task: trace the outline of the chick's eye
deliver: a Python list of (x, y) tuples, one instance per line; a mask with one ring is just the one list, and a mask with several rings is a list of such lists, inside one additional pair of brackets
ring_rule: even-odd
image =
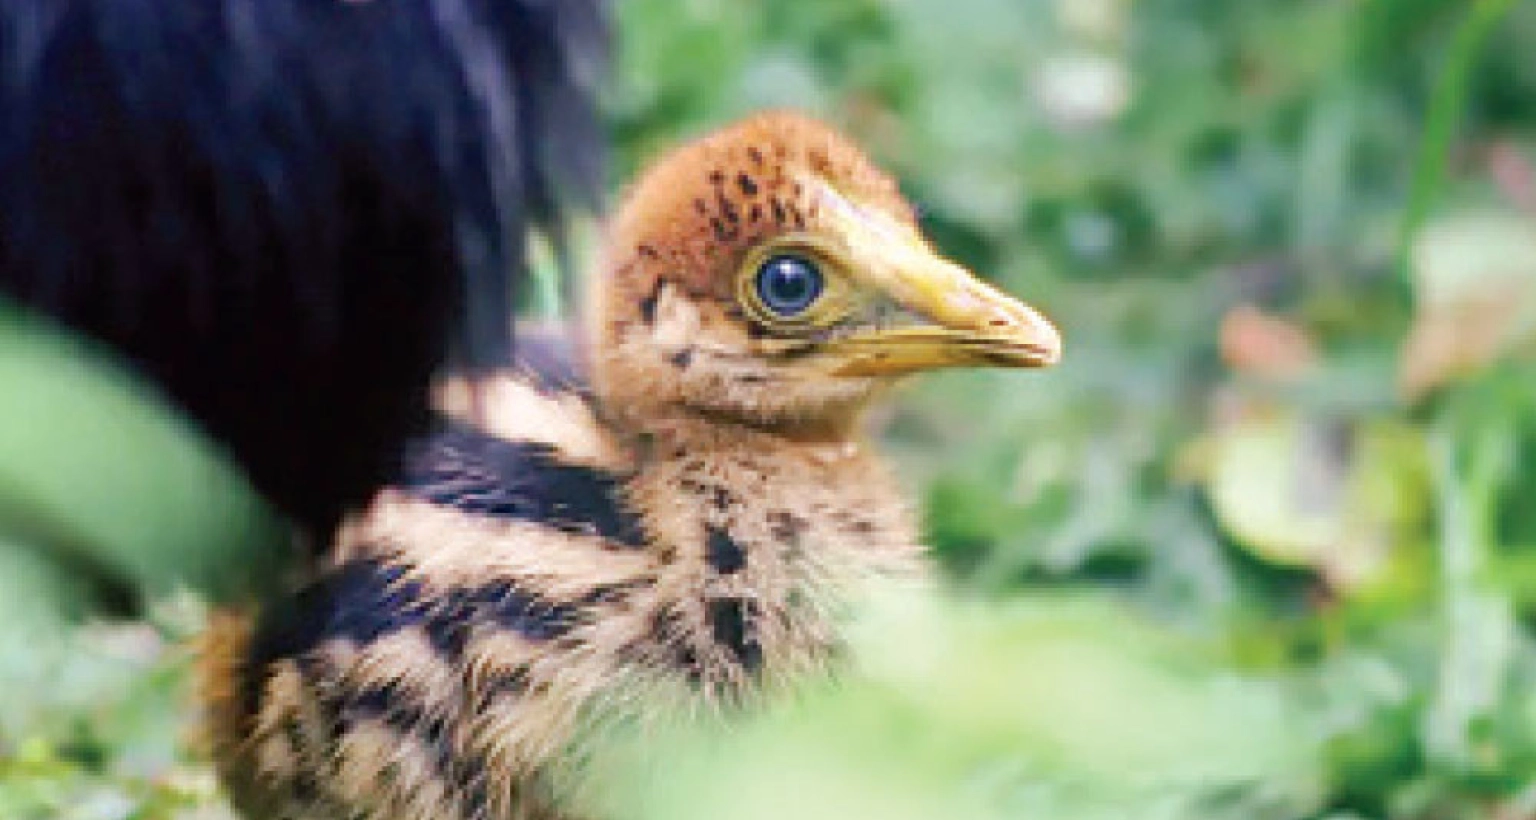
[(817, 299), (823, 288), (823, 276), (818, 267), (805, 257), (790, 255), (779, 255), (766, 260), (758, 269), (756, 281), (757, 294), (766, 308), (781, 316), (792, 316), (805, 310)]

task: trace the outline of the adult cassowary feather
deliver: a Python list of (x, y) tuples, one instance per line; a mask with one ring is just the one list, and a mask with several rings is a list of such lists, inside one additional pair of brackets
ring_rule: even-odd
[(243, 465), (257, 487), (298, 523), (321, 534), (392, 472), (399, 443), (426, 421), (430, 376), (447, 360), (479, 368), (506, 356), (511, 289), (522, 266), (525, 228), (557, 216), (561, 204), (591, 194), (599, 174), (599, 138), (591, 103), (605, 45), (598, 2), (584, 0), (3, 0), (0, 17), (0, 292), (106, 344), (168, 395)]

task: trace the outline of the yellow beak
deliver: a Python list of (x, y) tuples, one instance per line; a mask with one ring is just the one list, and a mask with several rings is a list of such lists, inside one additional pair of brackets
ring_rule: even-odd
[(962, 267), (938, 256), (916, 232), (871, 209), (861, 208), (834, 194), (834, 218), (853, 278), (870, 291), (878, 293), (898, 305), (911, 319), (897, 326), (856, 334), (830, 343), (834, 374), (848, 376), (886, 376), (944, 367), (975, 366), (1041, 368), (1056, 364), (1062, 356), (1062, 340), (1055, 326), (1038, 311), (982, 281)]

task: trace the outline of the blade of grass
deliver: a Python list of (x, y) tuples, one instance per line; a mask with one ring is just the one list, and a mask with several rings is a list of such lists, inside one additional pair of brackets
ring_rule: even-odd
[(1511, 479), (1515, 446), (1512, 430), (1506, 425), (1454, 418), (1454, 410), (1438, 420), (1429, 438), (1440, 531), (1439, 546), (1443, 641), (1438, 680), (1422, 729), (1426, 750), (1433, 760), (1457, 770), (1477, 767), (1476, 726), (1489, 717), (1502, 694), (1516, 647), (1518, 630), (1511, 598), (1504, 589), (1484, 581), (1494, 548), (1498, 485)]
[(1445, 169), (1451, 145), (1464, 112), (1473, 68), (1485, 42), (1495, 26), (1515, 4), (1513, 0), (1479, 0), (1455, 31), (1448, 56), (1434, 87), (1424, 133), (1418, 152), (1398, 246), (1399, 269), (1405, 282), (1410, 276), (1410, 251), (1412, 242), (1444, 185)]

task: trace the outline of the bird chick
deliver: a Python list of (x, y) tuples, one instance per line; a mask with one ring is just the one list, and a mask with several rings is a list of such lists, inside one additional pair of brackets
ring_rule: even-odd
[(861, 435), (861, 416), (881, 391), (908, 373), (948, 366), (1042, 367), (1059, 358), (1060, 339), (1048, 320), (934, 253), (893, 181), (836, 132), (799, 115), (776, 113), (754, 117), (684, 147), (652, 166), (629, 193), (611, 228), (604, 264), (593, 284), (583, 347), (589, 381), (526, 374), (481, 385), (479, 425), (457, 422), (413, 449), (402, 477), (344, 529), (323, 572), (297, 599), (253, 621), (227, 618), (214, 631), (203, 667), (217, 756), (236, 801), (254, 818), (569, 818), (568, 793), (581, 788), (581, 765), (606, 726), (716, 710), (777, 690), (825, 667), (838, 651), (840, 615), (862, 583), (922, 575), (921, 547), (897, 485)]

